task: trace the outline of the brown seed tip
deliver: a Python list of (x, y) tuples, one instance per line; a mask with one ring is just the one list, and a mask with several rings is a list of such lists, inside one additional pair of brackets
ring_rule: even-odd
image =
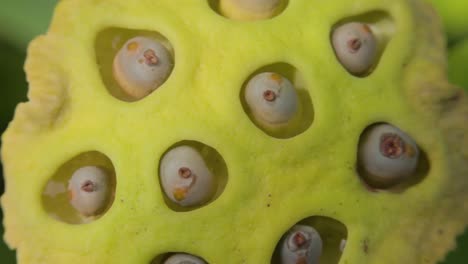
[(181, 167), (178, 172), (179, 176), (186, 179), (191, 177), (192, 176), (192, 172), (189, 168), (185, 167)]
[(144, 52), (145, 63), (150, 66), (158, 65), (159, 59), (156, 55), (154, 51), (155, 50), (149, 49)]
[(361, 48), (362, 44), (361, 40), (357, 38), (352, 38), (354, 39), (350, 39), (347, 44), (348, 46), (349, 51), (352, 53), (356, 53)]
[(266, 90), (263, 94), (264, 99), (269, 102), (272, 102), (276, 100), (277, 96), (275, 92), (271, 90)]
[(293, 240), (297, 247), (302, 247), (307, 243), (307, 239), (306, 238), (302, 233), (298, 232), (294, 235)]
[(403, 140), (397, 134), (391, 133), (386, 133), (381, 136), (380, 145), (380, 152), (386, 157), (393, 159), (399, 158), (405, 151), (405, 144)]
[(81, 185), (81, 190), (82, 190), (89, 193), (95, 191), (95, 187), (96, 187), (94, 183), (92, 181), (88, 180), (89, 181), (84, 182), (82, 186)]

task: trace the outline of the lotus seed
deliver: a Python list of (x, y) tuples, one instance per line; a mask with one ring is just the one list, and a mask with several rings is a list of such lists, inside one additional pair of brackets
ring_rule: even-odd
[(340, 242), (339, 248), (340, 252), (343, 252), (345, 249), (347, 242), (347, 240), (346, 239), (342, 239)]
[(322, 253), (322, 249), (323, 245), (322, 240), (318, 232), (312, 227), (304, 225), (295, 225), (289, 230), (284, 239), (281, 246), (281, 264), (319, 264), (319, 259)]
[(170, 200), (182, 206), (193, 206), (200, 205), (208, 201), (213, 196), (214, 182), (214, 178), (212, 173), (208, 168), (203, 158), (198, 151), (191, 147), (187, 146), (179, 146), (167, 152), (161, 160), (160, 171), (161, 183), (165, 193)]
[(377, 57), (377, 39), (373, 33), (370, 25), (365, 23), (351, 22), (340, 26), (335, 29), (332, 34), (332, 42), (335, 53), (339, 61), (347, 71), (356, 76), (363, 76), (369, 73), (376, 61)]
[(69, 181), (68, 190), (70, 203), (80, 214), (87, 217), (99, 214), (106, 207), (109, 194), (109, 178), (105, 170), (98, 167), (90, 166), (87, 167), (83, 167), (75, 171)]
[(278, 14), (282, 10), (285, 5), (285, 0), (220, 0), (220, 7), (221, 11), (225, 16), (233, 19), (242, 20), (252, 20), (267, 19), (272, 17)]
[(297, 93), (292, 83), (286, 78), (277, 73), (265, 72), (255, 76), (247, 83), (245, 91), (245, 100), (253, 116), (260, 122), (269, 125), (280, 125), (285, 124), (294, 117), (298, 110), (298, 98)]
[(123, 92), (132, 98), (136, 99), (140, 99), (146, 96), (163, 84), (171, 73), (173, 66), (173, 60), (172, 56), (168, 50), (161, 42), (145, 37), (136, 37), (127, 41), (114, 58), (113, 70), (115, 79), (121, 87)]
[(419, 148), (409, 135), (403, 132), (398, 128), (388, 124), (379, 124), (371, 127), (363, 134), (359, 148), (359, 165), (365, 172), (369, 184), (374, 187), (384, 188), (401, 182), (410, 176), (414, 174), (417, 168), (419, 159)]
[(192, 255), (180, 253), (177, 253), (168, 258), (163, 264), (206, 264), (206, 262), (199, 258)]

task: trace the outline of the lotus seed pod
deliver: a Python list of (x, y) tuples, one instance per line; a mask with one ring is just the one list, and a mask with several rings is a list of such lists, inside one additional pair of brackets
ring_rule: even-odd
[(214, 189), (214, 177), (212, 173), (208, 168), (203, 158), (198, 151), (191, 147), (187, 146), (181, 146), (173, 149), (166, 153), (161, 161), (160, 170), (161, 184), (167, 197), (174, 202), (182, 206), (193, 206), (200, 205), (206, 202), (212, 197)]
[(322, 240), (318, 232), (313, 228), (309, 226), (301, 225), (296, 225), (289, 230), (283, 242), (281, 252), (281, 264), (295, 264), (299, 263), (308, 264), (318, 264), (320, 256), (322, 252), (322, 247), (323, 245)]
[(388, 124), (381, 124), (370, 127), (362, 136), (359, 148), (359, 164), (366, 173), (366, 179), (371, 186), (382, 187), (386, 187), (403, 182), (406, 179), (414, 175), (417, 168), (420, 155), (419, 148), (410, 136), (393, 126)]
[(372, 31), (371, 26), (365, 23), (351, 22), (340, 26), (335, 29), (332, 34), (332, 42), (335, 53), (339, 61), (347, 71), (354, 75), (360, 76), (365, 75), (372, 69), (377, 59), (377, 40)]
[(71, 205), (81, 214), (84, 216), (93, 216), (101, 212), (106, 207), (109, 194), (109, 177), (103, 169), (92, 166), (79, 168), (72, 176), (69, 182), (68, 187), (69, 197)]
[[(447, 81), (445, 43), (441, 25), (434, 11), (422, 0), (338, 0), (332, 1), (288, 0), (270, 20), (240, 21), (220, 16), (220, 0), (164, 0), (140, 1), (118, 0), (59, 0), (48, 32), (31, 42), (25, 67), (29, 85), (28, 101), (17, 106), (13, 120), (2, 137), (1, 156), (6, 184), (1, 203), (4, 216), (5, 240), (16, 253), (19, 264), (106, 263), (163, 263), (173, 252), (189, 252), (213, 264), (250, 264), (281, 263), (282, 238), (295, 223), (315, 227), (324, 243), (319, 263), (437, 264), (456, 245), (455, 239), (468, 225), (468, 98), (465, 92)], [(392, 124), (411, 137), (419, 149), (419, 159), (415, 174), (409, 172), (401, 184), (373, 187), (363, 183), (370, 178), (396, 172), (400, 165), (386, 167), (378, 172), (362, 174), (360, 142), (371, 124)], [(124, 76), (139, 60), (122, 64), (120, 72), (114, 69), (114, 61), (121, 48), (127, 49), (130, 39), (143, 37), (164, 45), (176, 65), (163, 85), (143, 100), (134, 97), (144, 96), (158, 85), (141, 85), (142, 93), (128, 93), (132, 100), (122, 95), (126, 88), (114, 75)], [(112, 200), (103, 216), (89, 224), (75, 224), (83, 214), (73, 207), (61, 187), (78, 168), (90, 166), (112, 171)], [(364, 64), (371, 56), (365, 56), (361, 68), (354, 70), (359, 78), (347, 71), (335, 54), (332, 36), (339, 26), (358, 22), (368, 24), (377, 41), (378, 59)], [(378, 164), (412, 163), (414, 159), (388, 159), (367, 156), (370, 169)], [(108, 163), (91, 154), (75, 160), (80, 154), (97, 152), (107, 157)], [(283, 135), (268, 133), (266, 127), (285, 131)], [(356, 35), (366, 41), (371, 36), (357, 30)], [(342, 254), (338, 246), (343, 238), (348, 241)], [(254, 100), (248, 104), (247, 92), (252, 90)], [(219, 157), (194, 142), (211, 147)], [(137, 47), (154, 47), (142, 41)], [(338, 226), (316, 217), (334, 220)], [(352, 58), (361, 59), (361, 49)], [(272, 72), (283, 77), (272, 79)], [(398, 134), (410, 147), (409, 140)]]
[(192, 255), (179, 253), (177, 254), (175, 254), (168, 258), (164, 263), (165, 264), (206, 264), (206, 262), (199, 258)]
[(127, 41), (119, 51), (115, 57), (113, 66), (114, 72), (114, 76), (124, 92), (131, 97), (136, 99), (140, 99), (146, 96), (163, 84), (171, 73), (173, 66), (173, 61), (172, 56), (165, 46), (158, 41), (144, 37), (136, 37)]
[(267, 19), (275, 16), (281, 12), (285, 7), (287, 3), (285, 0), (219, 0), (220, 10), (222, 14), (229, 18), (239, 20), (244, 20), (248, 21), (252, 20)]
[(297, 94), (291, 82), (281, 75), (276, 73), (266, 72), (257, 75), (250, 79), (245, 88), (245, 99), (252, 113), (257, 119), (258, 121), (267, 125), (273, 125), (284, 124), (291, 120), (297, 112), (298, 108), (298, 99)]

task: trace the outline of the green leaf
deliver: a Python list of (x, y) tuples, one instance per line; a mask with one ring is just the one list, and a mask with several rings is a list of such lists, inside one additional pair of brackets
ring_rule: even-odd
[(10, 0), (6, 1), (2, 1), (2, 5), (0, 9), (0, 38), (12, 43), (19, 48), (24, 50), (31, 39), (40, 34), (44, 33), (48, 26), (53, 10), (53, 8), (57, 2), (57, 0)]

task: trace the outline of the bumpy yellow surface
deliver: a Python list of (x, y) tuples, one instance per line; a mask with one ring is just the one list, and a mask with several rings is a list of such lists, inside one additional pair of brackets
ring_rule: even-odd
[[(68, 0), (60, 2), (48, 34), (31, 42), (26, 68), (30, 85), (29, 102), (18, 106), (14, 120), (3, 137), (2, 157), (6, 176), (6, 194), (1, 198), (5, 214), (6, 240), (12, 248), (18, 248), (18, 263), (149, 263), (155, 256), (168, 252), (186, 252), (200, 256), (212, 264), (231, 263), (269, 263), (278, 240), (295, 223), (307, 217), (319, 215), (331, 217), (344, 223), (348, 231), (348, 242), (339, 263), (436, 263), (454, 244), (454, 238), (468, 223), (468, 105), (466, 93), (446, 83), (444, 45), (438, 22), (431, 10), (417, 1), (345, 0), (291, 0), (284, 12), (270, 20), (243, 22), (228, 19), (215, 12), (206, 0), (145, 0), (137, 1)], [(111, 95), (105, 86), (96, 61), (95, 41), (98, 34), (109, 27), (159, 32), (173, 45), (175, 56), (175, 68), (167, 82), (151, 95), (138, 102), (124, 102)], [(253, 124), (243, 109), (240, 99), (241, 88), (246, 79), (260, 67), (277, 62), (289, 63), (301, 72), (314, 107), (314, 119), (310, 127), (298, 135), (284, 139), (273, 138)], [(44, 209), (41, 198), (45, 185), (60, 166), (77, 155), (89, 151), (98, 151), (108, 156), (115, 166), (117, 183), (114, 203), (105, 215), (90, 224), (73, 225), (54, 220)], [(356, 171), (357, 144), (363, 129), (376, 122), (389, 122), (410, 134), (426, 154), (431, 166), (426, 177), (419, 183), (400, 192), (370, 192), (361, 182)], [(175, 212), (166, 205), (158, 179), (158, 163), (163, 153), (172, 145), (183, 140), (195, 140), (215, 148), (226, 162), (229, 176), (224, 192), (212, 203), (189, 212)], [(395, 31), (373, 73), (365, 78), (352, 77), (336, 60), (329, 40), (331, 28), (340, 20), (374, 11), (383, 11), (393, 19)]]

